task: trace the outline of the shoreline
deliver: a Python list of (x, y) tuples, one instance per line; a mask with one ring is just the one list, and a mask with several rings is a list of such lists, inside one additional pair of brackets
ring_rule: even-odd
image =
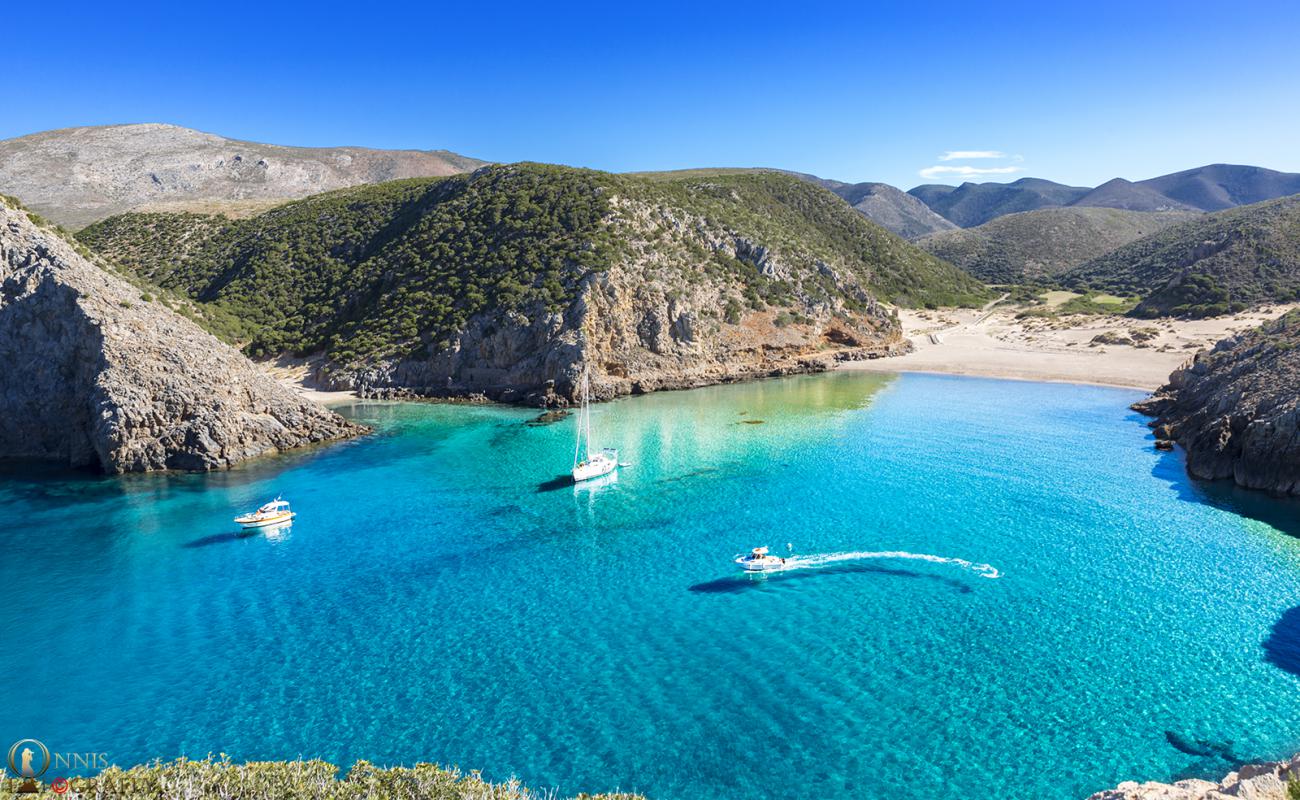
[(1037, 383), (1061, 384), (1136, 391), (1150, 394), (1159, 386), (1151, 387), (1129, 383), (1120, 383), (1078, 378), (1035, 375), (1013, 375), (995, 372), (984, 372), (956, 367), (949, 369), (938, 367), (929, 368), (904, 366), (893, 368), (886, 364), (875, 364), (869, 367), (857, 366), (853, 363), (845, 363), (830, 371), (859, 371), (886, 374), (913, 374)]
[[(1152, 393), (1167, 383), (1170, 375), (1198, 352), (1224, 338), (1255, 327), (1300, 306), (1295, 304), (1273, 306), (1229, 316), (1190, 320), (1166, 319), (1146, 320), (1110, 315), (1056, 315), (1025, 314), (1025, 306), (999, 306), (997, 300), (981, 308), (949, 308), (933, 310), (898, 309), (904, 337), (913, 345), (911, 351), (902, 355), (838, 362), (823, 371), (859, 371), (879, 373), (911, 373), (1104, 387)], [(328, 391), (311, 387), (312, 359), (284, 357), (262, 364), (263, 370), (302, 397), (326, 407), (359, 401), (363, 398), (353, 390)]]
[(1107, 315), (1052, 315), (1024, 314), (1025, 308), (988, 306), (980, 309), (899, 310), (900, 322), (914, 349), (903, 355), (839, 364), (836, 369), (894, 373), (909, 372), (1111, 387), (1152, 393), (1167, 383), (1171, 373), (1200, 351), (1224, 338), (1256, 327), (1297, 307), (1293, 304), (1275, 306), (1230, 316), (1190, 320), (1165, 319), (1147, 320)]

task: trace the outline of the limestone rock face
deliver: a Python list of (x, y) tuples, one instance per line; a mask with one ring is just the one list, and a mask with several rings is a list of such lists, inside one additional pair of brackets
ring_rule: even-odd
[(1300, 312), (1293, 312), (1250, 332), (1222, 340), (1211, 350), (1201, 352), (1171, 375), (1170, 381), (1151, 398), (1133, 406), (1136, 410), (1158, 417), (1154, 426), (1159, 439), (1178, 441), (1187, 451), (1188, 470), (1193, 476), (1206, 479), (1232, 478), (1240, 486), (1289, 494), (1300, 494)]
[(145, 299), (136, 287), (92, 264), (62, 237), (33, 223), (25, 213), (0, 201), (0, 458), (55, 460), (74, 466), (97, 466), (110, 473), (171, 469), (204, 470), (224, 468), (249, 457), (361, 433), (363, 429), (302, 398), (258, 370), (239, 353), (164, 306)]
[(76, 228), (130, 209), (204, 209), (203, 201), (263, 204), (355, 185), (411, 177), (448, 175), (476, 168), (486, 162), (444, 151), (380, 150), (356, 147), (312, 148), (279, 146), (235, 140), (163, 123), (61, 129), (0, 141), (0, 193), (16, 196), (26, 206), (62, 224)]
[(1288, 800), (1287, 782), (1300, 779), (1300, 754), (1289, 761), (1246, 765), (1217, 783), (1201, 780), (1185, 780), (1170, 784), (1150, 782), (1140, 784), (1133, 781), (1122, 782), (1118, 787), (1091, 795), (1087, 800)]

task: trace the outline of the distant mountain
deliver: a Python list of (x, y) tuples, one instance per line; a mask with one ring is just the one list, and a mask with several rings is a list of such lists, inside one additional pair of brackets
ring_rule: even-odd
[(965, 183), (957, 187), (931, 184), (916, 187), (908, 192), (940, 215), (962, 227), (974, 227), (1003, 215), (1042, 208), (1074, 206), (1112, 208), (1135, 211), (1215, 211), (1300, 193), (1300, 174), (1286, 173), (1250, 166), (1215, 164), (1136, 182), (1115, 178), (1095, 188), (1071, 187), (1040, 179), (1026, 178), (1010, 183)]
[(1079, 207), (1100, 207), (1142, 212), (1187, 211), (1203, 211), (1204, 209), (1177, 201), (1163, 194), (1144, 183), (1134, 183), (1121, 178), (1115, 178), (1090, 191), (1071, 205)]
[(941, 216), (963, 228), (977, 226), (997, 217), (1008, 214), (1045, 208), (1070, 205), (1090, 191), (1087, 187), (1073, 187), (1037, 178), (1023, 178), (1011, 183), (964, 183), (957, 187), (925, 185), (914, 188), (909, 193), (923, 202)]
[(1205, 211), (1215, 211), (1300, 193), (1300, 174), (1279, 172), (1258, 167), (1222, 164), (1214, 164), (1142, 181), (1141, 184), (1170, 198)]
[(78, 228), (96, 220), (133, 209), (220, 210), (223, 202), (261, 210), (274, 201), (294, 199), (332, 189), (409, 177), (442, 176), (473, 170), (486, 162), (446, 151), (380, 150), (356, 147), (301, 148), (240, 141), (176, 126), (161, 124), (136, 124), (54, 130), (0, 141), (0, 193), (15, 196), (31, 209), (63, 225)]
[(1042, 209), (1001, 216), (976, 227), (935, 233), (920, 238), (915, 244), (989, 283), (1010, 283), (1050, 278), (1128, 243), (1177, 223), (1199, 216), (1201, 212), (1171, 212), (1155, 213), (1106, 208), (1067, 207)]
[(932, 210), (917, 198), (891, 185), (880, 183), (867, 182), (854, 184), (840, 184), (828, 187), (871, 221), (907, 239), (913, 239), (939, 231), (953, 230), (958, 227)]
[(1144, 297), (1134, 313), (1145, 316), (1204, 316), (1221, 314), (1266, 302), (1300, 300), (1300, 194), (1203, 215), (1132, 242), (1077, 267), (1060, 277), (1066, 285), (1101, 289)]

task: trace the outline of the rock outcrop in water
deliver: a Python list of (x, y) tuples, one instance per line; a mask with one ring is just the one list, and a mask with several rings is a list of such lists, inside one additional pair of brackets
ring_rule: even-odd
[(1288, 800), (1287, 782), (1300, 780), (1300, 754), (1288, 761), (1246, 765), (1228, 775), (1219, 783), (1203, 780), (1184, 780), (1169, 784), (1150, 782), (1140, 784), (1132, 781), (1121, 783), (1118, 787), (1090, 795), (1089, 800)]
[(1210, 350), (1202, 351), (1171, 375), (1169, 383), (1149, 399), (1134, 405), (1134, 409), (1158, 418), (1153, 426), (1159, 440), (1175, 440), (1186, 449), (1188, 470), (1195, 477), (1207, 479), (1232, 478), (1243, 487), (1300, 495), (1300, 312), (1292, 312), (1253, 331), (1222, 340)]
[(246, 358), (181, 316), (155, 302), (128, 282), (93, 265), (69, 242), (37, 224), (23, 211), (0, 199), (0, 409), (0, 457), (54, 460), (75, 466), (96, 465), (110, 473), (171, 469), (204, 470), (223, 468), (253, 456), (358, 434), (361, 428), (300, 397), (256, 369)]

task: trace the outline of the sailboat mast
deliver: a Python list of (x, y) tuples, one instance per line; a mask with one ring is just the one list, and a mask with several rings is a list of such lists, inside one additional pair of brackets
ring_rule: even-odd
[(590, 406), (590, 383), (589, 370), (584, 369), (584, 385), (583, 408), (586, 431), (586, 460), (590, 460), (591, 455), (590, 450), (591, 441)]

